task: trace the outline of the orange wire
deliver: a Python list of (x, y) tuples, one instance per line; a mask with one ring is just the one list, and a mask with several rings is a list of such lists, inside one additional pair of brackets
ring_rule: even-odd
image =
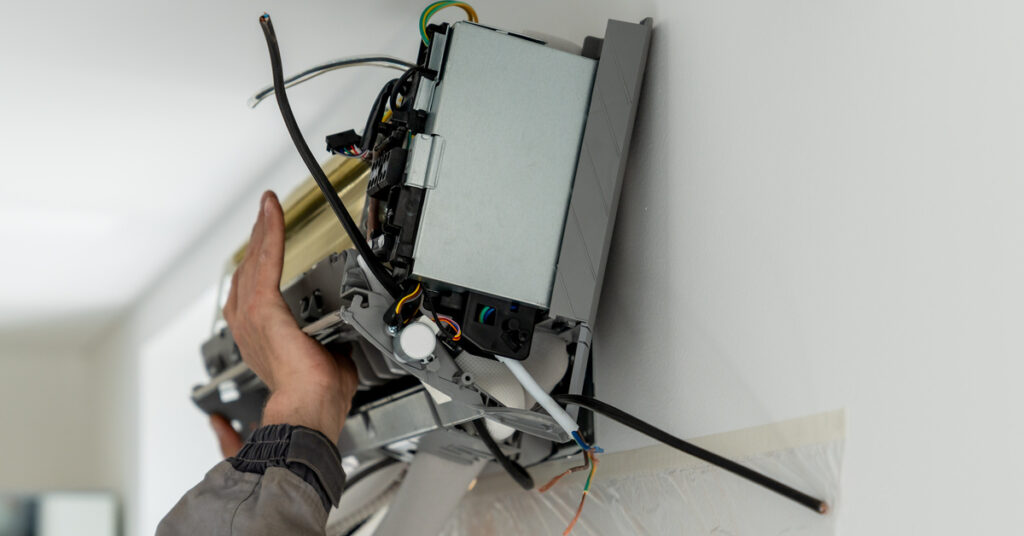
[(563, 533), (563, 536), (568, 536), (571, 532), (575, 525), (579, 520), (581, 516), (583, 506), (590, 491), (590, 486), (598, 464), (598, 461), (595, 455), (591, 451), (586, 453), (590, 457), (591, 463), (590, 473), (578, 507), (573, 518)]
[(417, 297), (421, 289), (421, 284), (418, 283), (416, 287), (413, 292), (406, 296), (401, 299), (396, 306), (395, 311), (396, 314), (400, 314), (402, 306), (406, 303), (409, 299)]
[(447, 318), (443, 317), (439, 317), (440, 321), (452, 327), (456, 332), (452, 339), (453, 341), (457, 341), (461, 339), (461, 329), (457, 326), (452, 321)]
[(571, 532), (581, 515), (582, 510), (585, 500), (587, 496), (588, 492), (585, 491), (577, 509), (575, 515), (568, 526), (563, 533), (563, 536), (568, 536)]
[(550, 489), (562, 478), (572, 473), (588, 469), (590, 465), (590, 459), (586, 451), (584, 454), (584, 463), (578, 466), (573, 467), (556, 476), (550, 481), (539, 489), (539, 492), (543, 493)]

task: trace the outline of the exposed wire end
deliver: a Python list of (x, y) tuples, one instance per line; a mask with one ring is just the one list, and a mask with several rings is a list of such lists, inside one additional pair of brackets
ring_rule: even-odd
[(586, 498), (589, 494), (591, 485), (597, 468), (598, 462), (596, 455), (591, 451), (589, 451), (584, 454), (590, 458), (590, 472), (586, 480), (581, 500), (573, 518), (563, 533), (563, 536), (568, 536), (574, 528), (575, 524), (579, 521)]
[(545, 492), (552, 488), (560, 479), (572, 473), (588, 469), (591, 469), (585, 482), (581, 500), (577, 508), (574, 516), (563, 533), (563, 536), (569, 535), (578, 521), (579, 521), (586, 498), (590, 491), (594, 476), (596, 472), (598, 462), (594, 448), (584, 450), (584, 463), (578, 466), (573, 467), (556, 476), (550, 481), (539, 489), (541, 493)]
[(552, 488), (556, 483), (564, 477), (572, 473), (588, 469), (590, 465), (590, 457), (588, 456), (586, 451), (584, 451), (584, 463), (580, 465), (571, 468), (556, 476), (546, 484), (539, 489), (539, 492), (545, 492)]

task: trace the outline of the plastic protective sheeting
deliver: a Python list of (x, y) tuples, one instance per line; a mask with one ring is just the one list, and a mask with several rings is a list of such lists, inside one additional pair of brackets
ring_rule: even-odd
[(396, 495), (389, 505), (389, 513), (383, 519), (379, 528), (374, 532), (374, 536), (389, 536), (430, 535), (437, 534), (465, 494), (471, 482), (475, 480), (486, 463), (484, 459), (467, 465), (449, 460), (421, 450), (414, 458)]
[[(830, 503), (830, 512), (823, 516), (748, 481), (662, 445), (600, 456), (598, 469), (580, 519), (572, 532), (574, 536), (607, 535), (762, 535), (815, 536), (836, 534), (845, 427), (843, 412), (835, 412), (707, 437), (692, 441)], [(443, 530), (444, 536), (529, 535), (561, 535), (577, 509), (586, 475), (585, 471), (565, 477), (547, 493), (517, 491), (504, 475), (497, 474), (482, 478), (475, 490), (466, 496)], [(579, 461), (579, 456), (569, 460), (533, 468), (534, 480), (540, 484)]]

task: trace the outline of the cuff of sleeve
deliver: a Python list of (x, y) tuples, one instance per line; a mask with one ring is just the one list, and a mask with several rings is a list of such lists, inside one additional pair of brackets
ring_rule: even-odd
[(341, 459), (336, 447), (326, 436), (319, 432), (305, 427), (282, 424), (262, 426), (255, 431), (236, 456), (228, 459), (234, 469), (243, 472), (264, 474), (268, 467), (285, 467), (311, 485), (320, 496), (325, 508), (338, 504), (345, 481), (345, 474), (341, 467)]

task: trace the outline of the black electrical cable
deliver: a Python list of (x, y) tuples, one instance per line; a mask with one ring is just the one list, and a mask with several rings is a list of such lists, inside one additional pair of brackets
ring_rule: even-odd
[(392, 79), (383, 86), (375, 99), (364, 129), (360, 147), (363, 152), (370, 151), (379, 131), (379, 127), (383, 119), (389, 97), (395, 84), (399, 79)]
[(388, 271), (374, 254), (357, 226), (340, 200), (336, 192), (306, 143), (297, 124), (286, 94), (279, 47), (269, 14), (263, 14), (259, 20), (265, 36), (271, 61), (275, 96), (287, 129), (296, 148), (329, 205), (335, 213), (358, 252), (363, 258), (371, 272), (392, 297), (398, 297), (399, 288)]
[(485, 421), (483, 418), (471, 421), (478, 435), (485, 444), (492, 455), (508, 473), (523, 489), (528, 490), (533, 489), (534, 485), (532, 478), (528, 472), (521, 465), (507, 457), (490, 434), (486, 426)]
[(459, 347), (458, 342), (453, 339), (453, 334), (449, 333), (450, 326), (442, 322), (439, 317), (437, 311), (437, 306), (433, 295), (431, 291), (425, 289), (424, 294), (429, 305), (431, 315), (435, 323), (442, 333), (445, 341), (448, 342), (456, 347)]
[(601, 414), (667, 445), (689, 454), (773, 491), (819, 513), (824, 514), (828, 511), (828, 504), (758, 472), (676, 437), (608, 404), (591, 397), (579, 395), (560, 394), (553, 396), (554, 400), (562, 404), (574, 404)]
[(419, 66), (415, 66), (405, 71), (397, 80), (397, 82), (390, 92), (390, 97), (389, 97), (391, 109), (394, 111), (399, 111), (405, 108), (405, 100), (400, 106), (396, 100), (402, 89), (402, 87), (407, 81), (408, 83), (413, 75), (423, 70), (423, 68)]

